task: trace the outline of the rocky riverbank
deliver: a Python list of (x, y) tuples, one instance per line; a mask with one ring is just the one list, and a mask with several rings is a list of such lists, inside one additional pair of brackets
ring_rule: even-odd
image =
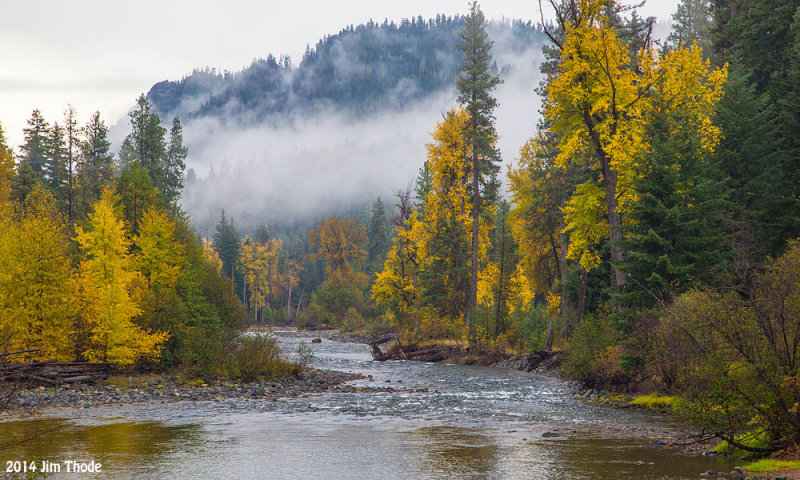
[(65, 385), (53, 387), (41, 387), (18, 390), (9, 405), (12, 412), (33, 412), (52, 407), (88, 408), (105, 405), (159, 402), (164, 403), (183, 401), (221, 401), (231, 399), (243, 399), (269, 401), (318, 393), (390, 392), (395, 390), (390, 387), (356, 387), (347, 383), (365, 377), (355, 374), (323, 370), (309, 370), (299, 375), (266, 382), (242, 383), (221, 382), (209, 384), (196, 382), (185, 383), (170, 375), (151, 375), (117, 376), (92, 384)]

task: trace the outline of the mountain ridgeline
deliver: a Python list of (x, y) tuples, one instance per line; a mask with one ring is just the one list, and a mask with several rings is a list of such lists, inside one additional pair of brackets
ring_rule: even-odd
[[(162, 119), (177, 115), (186, 120), (205, 116), (238, 120), (245, 124), (267, 121), (275, 114), (307, 116), (331, 108), (360, 116), (377, 110), (397, 109), (436, 93), (452, 89), (464, 57), (458, 50), (458, 32), (465, 22), (462, 16), (449, 17), (440, 15), (427, 21), (420, 17), (402, 20), (399, 24), (387, 21), (347, 27), (336, 34), (322, 38), (313, 49), (308, 46), (299, 65), (295, 67), (288, 55), (277, 58), (271, 54), (236, 73), (219, 72), (211, 68), (200, 69), (178, 81), (163, 81), (153, 86), (147, 95)], [(495, 69), (511, 68), (512, 58), (532, 48), (540, 49), (546, 39), (540, 25), (517, 20), (490, 23), (489, 34), (494, 41)]]

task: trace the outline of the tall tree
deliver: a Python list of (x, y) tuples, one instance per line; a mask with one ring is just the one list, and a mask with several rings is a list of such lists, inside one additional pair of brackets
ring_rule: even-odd
[(710, 0), (681, 0), (676, 11), (672, 16), (672, 31), (668, 38), (668, 42), (671, 47), (676, 48), (681, 46), (689, 48), (694, 44), (701, 48), (706, 58), (712, 53), (711, 42), (712, 9)]
[(498, 188), (497, 173), (499, 169), (500, 156), (495, 144), (497, 136), (494, 125), (494, 110), (498, 103), (491, 93), (501, 81), (491, 68), (492, 62), (490, 51), (493, 45), (486, 32), (486, 20), (476, 1), (470, 5), (470, 14), (464, 19), (464, 27), (459, 33), (460, 43), (459, 48), (464, 54), (465, 60), (456, 82), (459, 94), (458, 102), (465, 107), (469, 115), (469, 127), (467, 135), (469, 140), (471, 160), (471, 206), (472, 222), (471, 245), (471, 274), (465, 314), (470, 330), (470, 336), (474, 335), (474, 314), (477, 303), (478, 274), (479, 268), (478, 256), (480, 229), (479, 225), (481, 216), (489, 212), (496, 201)]
[(68, 224), (71, 228), (74, 222), (75, 179), (76, 175), (79, 145), (80, 142), (75, 109), (72, 105), (68, 105), (64, 113), (65, 148), (66, 185), (65, 183), (66, 193), (67, 214)]
[(183, 175), (185, 168), (185, 161), (188, 155), (188, 150), (183, 144), (182, 126), (179, 117), (174, 117), (170, 133), (170, 142), (166, 152), (166, 156), (164, 170), (165, 175), (162, 196), (167, 205), (171, 207), (175, 206), (183, 188)]
[(163, 199), (168, 189), (166, 183), (167, 176), (165, 159), (166, 153), (165, 135), (166, 131), (161, 125), (161, 121), (157, 113), (152, 111), (152, 105), (143, 93), (137, 100), (136, 107), (129, 114), (131, 127), (131, 131), (124, 140), (119, 154), (121, 166), (125, 167), (135, 164), (140, 165), (150, 177), (154, 186), (158, 189), (159, 197)]
[(223, 267), (223, 273), (230, 278), (234, 278), (235, 270), (240, 262), (241, 248), (241, 241), (232, 219), (229, 222), (226, 218), (224, 210), (222, 210), (220, 221), (216, 226), (212, 239), (212, 245), (222, 261)]
[(66, 211), (67, 203), (67, 167), (66, 162), (67, 152), (65, 136), (65, 129), (56, 122), (54, 122), (47, 139), (47, 154), (44, 169), (45, 182), (53, 192), (57, 203), (60, 210)]
[(382, 270), (383, 266), (389, 246), (389, 240), (387, 230), (386, 214), (384, 205), (380, 196), (372, 206), (370, 221), (368, 232), (368, 255), (367, 264), (371, 273)]
[(80, 144), (80, 162), (78, 167), (77, 192), (79, 208), (84, 215), (89, 209), (100, 197), (104, 188), (112, 181), (114, 168), (114, 155), (110, 151), (110, 143), (108, 139), (108, 128), (100, 118), (100, 112), (95, 112), (89, 121), (83, 128), (83, 140)]
[[(470, 241), (474, 217), (474, 207), (471, 201), (473, 192), (470, 175), (472, 163), (469, 115), (465, 109), (450, 110), (432, 134), (433, 141), (427, 145), (427, 158), (426, 165), (431, 177), (431, 190), (425, 200), (420, 218), (421, 224), (417, 233), (419, 243), (424, 250), (425, 261), (420, 272), (421, 287), (420, 296), (422, 303), (433, 308), (438, 315), (451, 321), (460, 320), (471, 322), (469, 315), (471, 279), (470, 262), (471, 256)], [(479, 241), (475, 252), (478, 260), (485, 260), (488, 241), (486, 219), (481, 217), (479, 224)]]
[(24, 141), (20, 148), (20, 163), (26, 162), (37, 178), (44, 179), (44, 172), (47, 156), (48, 135), (50, 128), (42, 115), (40, 110), (34, 109), (25, 129), (23, 129), (24, 135)]

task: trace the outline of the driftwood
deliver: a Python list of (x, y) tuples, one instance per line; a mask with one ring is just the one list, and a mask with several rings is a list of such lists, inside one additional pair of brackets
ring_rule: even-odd
[(54, 360), (22, 363), (12, 363), (5, 359), (15, 355), (21, 355), (38, 351), (39, 349), (0, 353), (0, 383), (25, 383), (45, 385), (56, 385), (95, 381), (104, 379), (108, 377), (113, 368), (113, 364), (106, 362), (93, 363), (89, 362), (58, 362)]

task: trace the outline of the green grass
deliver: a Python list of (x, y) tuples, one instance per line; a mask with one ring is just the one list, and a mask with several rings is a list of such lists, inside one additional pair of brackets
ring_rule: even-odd
[[(735, 437), (736, 442), (749, 447), (766, 447), (769, 440), (769, 437), (766, 431), (761, 431), (757, 432), (751, 432), (740, 434)], [(733, 447), (726, 441), (722, 441), (714, 447), (713, 451), (720, 454), (739, 456), (748, 456), (752, 457), (755, 453)]]
[(656, 394), (649, 394), (651, 395), (640, 396), (629, 402), (632, 405), (640, 406), (648, 408), (659, 409), (673, 409), (680, 399), (674, 396), (663, 396)]
[(795, 470), (800, 469), (800, 461), (790, 461), (770, 459), (761, 459), (742, 468), (747, 471), (764, 473), (767, 472), (773, 472), (783, 470)]

